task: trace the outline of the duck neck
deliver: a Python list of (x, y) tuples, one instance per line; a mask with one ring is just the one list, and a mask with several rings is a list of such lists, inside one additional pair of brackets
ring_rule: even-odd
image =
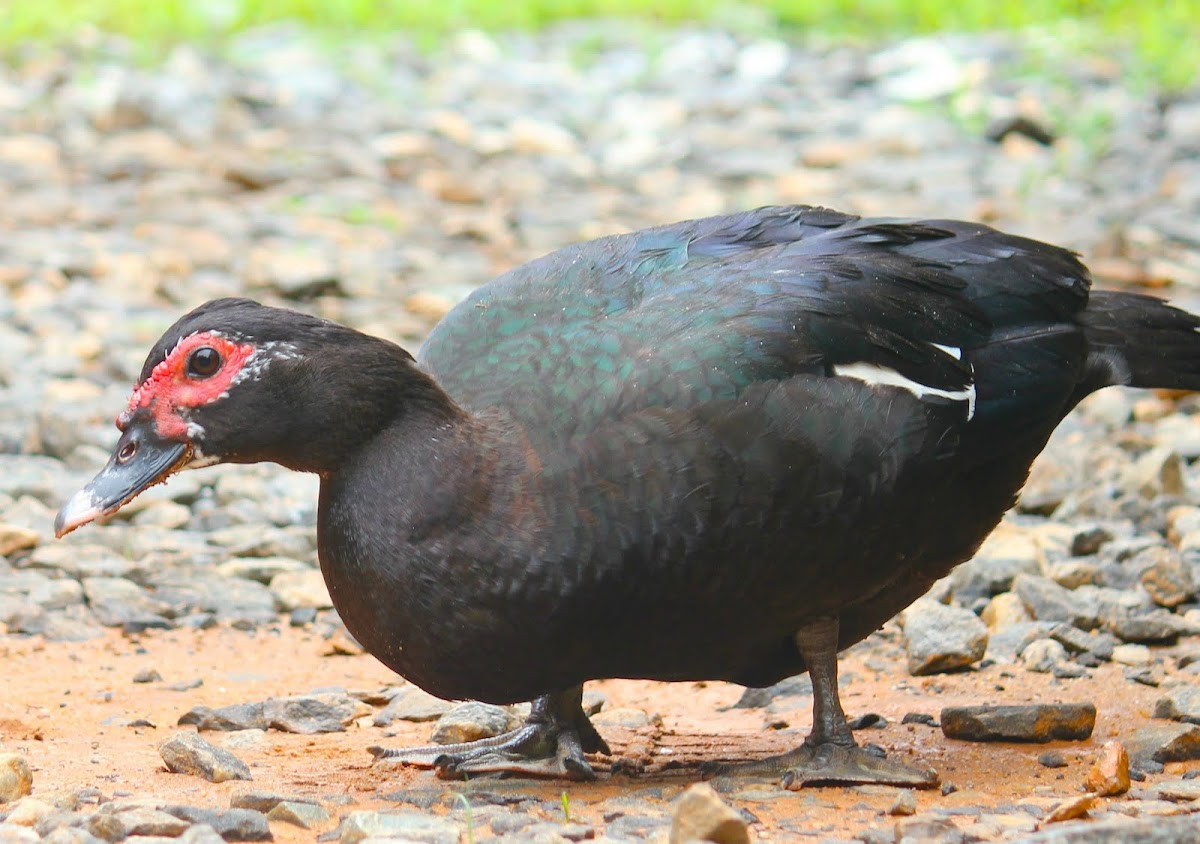
[(279, 420), (285, 434), (276, 441), (277, 452), (269, 458), (291, 469), (329, 476), (355, 460), (357, 454), (372, 450), (381, 437), (391, 439), (400, 431), (407, 444), (419, 446), (443, 432), (469, 423), (470, 417), (401, 348), (381, 343), (370, 357), (357, 361), (336, 360), (335, 371), (311, 370), (303, 380), (293, 381), (286, 396), (282, 397), (289, 418)]

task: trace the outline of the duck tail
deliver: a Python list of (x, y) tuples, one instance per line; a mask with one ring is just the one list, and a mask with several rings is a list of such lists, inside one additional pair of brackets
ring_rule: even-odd
[(1141, 388), (1200, 390), (1200, 316), (1178, 309), (1154, 297), (1126, 292), (1094, 291), (1079, 318), (1089, 345), (1087, 369), (1077, 400), (1103, 386), (1124, 385)]

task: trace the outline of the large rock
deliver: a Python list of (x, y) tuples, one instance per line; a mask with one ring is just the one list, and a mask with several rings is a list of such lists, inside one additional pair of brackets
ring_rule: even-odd
[(1090, 737), (1095, 724), (1096, 708), (1092, 703), (1070, 704), (986, 705), (943, 708), (940, 718), (943, 732), (949, 738), (974, 741), (1048, 742), (1054, 740), (1084, 740)]
[(961, 608), (944, 605), (935, 601), (924, 599), (915, 603), (904, 612), (903, 621), (909, 672), (914, 675), (934, 674), (964, 668), (982, 659), (987, 647), (988, 637), (987, 627), (974, 613)]

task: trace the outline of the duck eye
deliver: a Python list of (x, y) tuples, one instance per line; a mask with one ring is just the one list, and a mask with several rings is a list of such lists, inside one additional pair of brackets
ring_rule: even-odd
[(198, 379), (203, 379), (212, 376), (220, 369), (222, 362), (220, 354), (213, 348), (205, 346), (196, 349), (188, 356), (186, 370), (188, 377)]

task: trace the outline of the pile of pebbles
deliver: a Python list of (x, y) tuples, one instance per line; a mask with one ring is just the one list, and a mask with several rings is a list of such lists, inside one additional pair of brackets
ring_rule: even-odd
[[(1101, 282), (1163, 286), (1186, 305), (1200, 302), (1200, 87), (1161, 96), (1148, 91), (1120, 50), (1068, 53), (1047, 33), (909, 39), (879, 45), (595, 22), (556, 26), (534, 35), (463, 33), (429, 53), (402, 37), (329, 45), (292, 27), (249, 31), (210, 53), (184, 44), (148, 66), (130, 44), (94, 34), (62, 46), (28, 45), (0, 62), (0, 476), (0, 635), (64, 642), (181, 627), (315, 625), (335, 636), (339, 626), (315, 563), (316, 479), (265, 466), (212, 468), (180, 476), (139, 498), (111, 522), (53, 541), (52, 513), (103, 463), (116, 436), (112, 425), (150, 344), (180, 312), (214, 296), (243, 295), (310, 311), (416, 347), (432, 325), (472, 288), (511, 266), (583, 238), (762, 204), (803, 202), (870, 214), (967, 217), (1081, 250)], [(1158, 776), (1165, 762), (1200, 755), (1200, 424), (1197, 398), (1109, 390), (1088, 399), (1054, 436), (1015, 509), (979, 552), (900, 618), (911, 674), (991, 668), (1052, 674), (1065, 684), (1115, 662), (1126, 682), (1160, 687), (1162, 728), (1128, 747), (1133, 776)], [(105, 802), (83, 794), (28, 823), (31, 803), (0, 804), (0, 840), (120, 840), (128, 835), (254, 841), (275, 813), (318, 817), (288, 795), (251, 795), (219, 816), (145, 801)], [(346, 814), (337, 832), (343, 842), (378, 836), (458, 842), (466, 821), (414, 812)], [(514, 840), (576, 840), (566, 833), (500, 819), (491, 833)], [(613, 841), (667, 834), (660, 806), (658, 823), (602, 830)], [(11, 797), (23, 794), (18, 761), (13, 761)], [(504, 718), (489, 710), (475, 720), (493, 730)], [(906, 840), (941, 840), (913, 826)]]

